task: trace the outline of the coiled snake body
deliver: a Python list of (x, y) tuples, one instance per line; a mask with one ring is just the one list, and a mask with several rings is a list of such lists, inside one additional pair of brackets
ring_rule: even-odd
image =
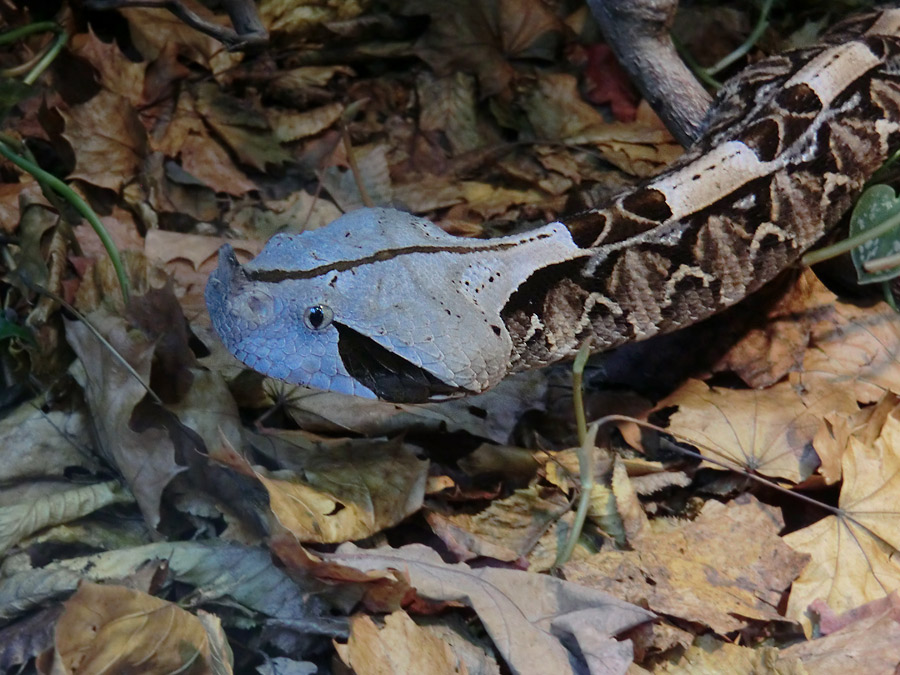
[(427, 221), (392, 209), (365, 209), (350, 213), (325, 228), (297, 235), (276, 235), (256, 259), (241, 267), (227, 245), (207, 286), (207, 302), (214, 327), (229, 350), (250, 367), (271, 376), (324, 389), (403, 402), (433, 400), (482, 392), (510, 373), (571, 357), (588, 335), (598, 351), (689, 325), (734, 304), (773, 278), (825, 234), (851, 205), (868, 179), (900, 145), (900, 10), (890, 9), (850, 19), (831, 30), (817, 45), (758, 61), (729, 82), (714, 102), (703, 137), (662, 174), (616, 197), (609, 205), (521, 235), (476, 241), (449, 235)]

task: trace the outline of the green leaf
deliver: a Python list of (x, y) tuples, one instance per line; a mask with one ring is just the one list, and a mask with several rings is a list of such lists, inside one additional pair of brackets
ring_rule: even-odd
[(11, 321), (0, 313), (0, 341), (13, 338), (18, 338), (29, 344), (34, 344), (34, 338), (29, 330)]
[[(851, 216), (849, 238), (856, 237), (884, 224), (890, 219), (897, 219), (900, 225), (900, 200), (893, 189), (887, 185), (880, 184), (872, 186), (865, 190), (858, 200)], [(892, 279), (900, 275), (900, 263), (888, 269), (871, 272), (865, 270), (864, 265), (871, 261), (900, 254), (900, 230), (895, 228), (882, 235), (864, 242), (852, 250), (852, 259), (857, 271), (859, 284), (876, 283)]]

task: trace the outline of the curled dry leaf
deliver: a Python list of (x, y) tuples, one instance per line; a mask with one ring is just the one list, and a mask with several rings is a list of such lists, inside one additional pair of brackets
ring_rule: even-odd
[(842, 458), (843, 480), (839, 502), (839, 511), (801, 530), (788, 534), (784, 539), (794, 550), (811, 556), (811, 561), (793, 586), (787, 610), (787, 617), (801, 623), (808, 636), (813, 633), (813, 621), (807, 608), (817, 599), (822, 599), (833, 612), (841, 613), (885, 596), (900, 587), (900, 568), (896, 563), (900, 542), (900, 413), (896, 408), (885, 421), (880, 436), (869, 446), (852, 437)]
[(120, 471), (134, 495), (149, 525), (154, 528), (158, 525), (161, 494), (170, 481), (185, 468), (176, 463), (174, 445), (168, 433), (163, 429), (150, 427), (138, 432), (133, 427), (135, 408), (147, 394), (156, 342), (129, 328), (123, 319), (96, 310), (87, 317), (93, 325), (134, 371), (128, 369), (82, 322), (68, 322), (66, 331), (67, 339), (82, 363), (84, 375), (81, 382), (92, 417), (101, 451)]
[(242, 474), (257, 479), (268, 493), (271, 513), (277, 523), (304, 542), (331, 543), (362, 539), (398, 523), (421, 507), (429, 464), (416, 458), (414, 451), (400, 441), (374, 441), (366, 451), (353, 445), (348, 453), (333, 447), (328, 456), (307, 464), (302, 471), (279, 470), (271, 471), (252, 466), (223, 439), (223, 446), (210, 456)]

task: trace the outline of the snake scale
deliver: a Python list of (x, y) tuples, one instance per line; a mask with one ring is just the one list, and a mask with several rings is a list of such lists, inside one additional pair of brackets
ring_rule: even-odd
[(258, 257), (242, 267), (228, 244), (220, 251), (218, 268), (209, 279), (205, 296), (214, 327), (229, 350), (247, 365), (269, 376), (321, 389), (400, 402), (436, 400), (483, 392), (509, 374), (571, 357), (589, 335), (596, 352), (684, 327), (738, 302), (775, 277), (832, 228), (852, 204), (873, 172), (900, 146), (900, 9), (886, 9), (845, 20), (813, 46), (759, 60), (727, 83), (711, 107), (702, 137), (675, 163), (655, 177), (614, 197), (608, 205), (522, 234), (480, 241), (452, 236), (428, 221), (393, 209), (360, 209), (316, 231), (273, 237)]

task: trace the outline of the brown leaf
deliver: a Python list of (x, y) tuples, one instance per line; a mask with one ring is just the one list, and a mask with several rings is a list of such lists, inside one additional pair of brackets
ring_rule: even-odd
[(841, 461), (852, 436), (867, 446), (871, 445), (878, 437), (888, 416), (897, 406), (900, 400), (896, 395), (888, 393), (876, 405), (866, 407), (849, 415), (844, 411), (825, 414), (824, 424), (820, 427), (813, 440), (813, 446), (822, 463), (818, 471), (829, 485), (841, 479), (842, 474)]
[[(120, 208), (115, 208), (111, 214), (99, 217), (101, 222), (118, 250), (141, 250), (144, 245), (144, 241), (139, 232), (137, 226), (131, 213)], [(87, 223), (83, 223), (81, 226), (74, 228), (74, 233), (84, 256), (95, 260), (108, 258), (108, 253), (97, 233)]]
[(563, 73), (541, 74), (535, 81), (535, 85), (525, 92), (522, 103), (535, 134), (542, 140), (557, 141), (594, 146), (605, 159), (628, 173), (642, 177), (654, 174), (680, 156), (683, 151), (648, 108), (641, 108), (634, 123), (608, 123), (597, 110), (580, 98), (576, 78)]
[(808, 675), (808, 671), (804, 669), (797, 658), (784, 657), (775, 647), (765, 646), (753, 648), (721, 641), (710, 635), (703, 635), (676, 661), (665, 663), (655, 672), (667, 675), (717, 675), (724, 673), (731, 675), (755, 675), (765, 673), (775, 675)]
[(671, 418), (668, 430), (679, 439), (698, 445), (706, 455), (713, 453), (719, 459), (734, 467), (796, 482), (806, 479), (820, 463), (810, 444), (822, 423), (822, 415), (837, 410), (851, 413), (857, 405), (839, 390), (811, 392), (804, 399), (790, 383), (781, 383), (764, 390), (736, 390), (712, 388), (697, 380), (691, 381), (660, 403), (658, 409), (676, 405), (680, 408)]
[[(429, 464), (417, 459), (413, 450), (398, 440), (372, 442), (364, 450), (353, 444), (331, 448), (328, 457), (308, 458), (301, 471), (282, 470), (270, 471), (252, 466), (231, 448), (223, 448), (211, 456), (242, 474), (253, 477), (261, 483), (269, 494), (269, 507), (276, 521), (303, 542), (334, 543), (365, 538), (399, 522), (420, 508)], [(278, 444), (278, 438), (273, 435), (263, 440)], [(281, 443), (291, 445), (286, 437)]]
[(436, 512), (427, 513), (428, 523), (456, 556), (460, 560), (465, 561), (477, 557), (488, 557), (508, 562), (512, 562), (529, 554), (535, 543), (541, 536), (568, 508), (568, 503), (560, 497), (553, 501), (541, 497), (535, 487), (516, 491), (509, 498), (493, 501), (484, 509), (473, 515), (463, 513), (446, 515)]
[(810, 338), (811, 326), (831, 311), (835, 297), (816, 277), (812, 270), (806, 269), (787, 292), (767, 312), (765, 323), (762, 327), (751, 329), (720, 359), (713, 369), (718, 372), (729, 370), (739, 375), (750, 387), (761, 388), (775, 384), (791, 371), (799, 369)]
[(811, 344), (804, 357), (800, 381), (807, 388), (829, 388), (847, 390), (861, 403), (869, 403), (879, 400), (886, 391), (900, 394), (900, 316), (883, 301), (868, 308), (839, 301), (835, 297), (832, 311), (828, 312), (813, 329)]
[(153, 357), (156, 345), (137, 331), (130, 330), (122, 319), (97, 310), (86, 317), (125, 361), (135, 370), (137, 377), (81, 322), (68, 322), (66, 331), (67, 339), (84, 367), (83, 387), (96, 430), (100, 450), (122, 473), (151, 527), (158, 526), (160, 497), (167, 484), (185, 468), (175, 463), (175, 451), (170, 435), (162, 428), (148, 428), (139, 432), (132, 429), (134, 409), (147, 394)]
[(343, 0), (337, 3), (301, 2), (294, 0), (263, 0), (259, 6), (260, 18), (270, 31), (286, 34), (295, 39), (305, 36), (311, 31), (329, 22), (348, 21), (361, 13), (367, 4), (358, 0)]
[(85, 103), (77, 106), (62, 114), (66, 121), (65, 137), (71, 145), (76, 158), (76, 165), (69, 178), (83, 180), (94, 185), (117, 191), (127, 182), (133, 179), (146, 152), (146, 133), (131, 103), (122, 96), (102, 89), (98, 94)]
[(431, 1), (414, 3), (409, 8), (417, 13), (428, 13), (431, 17), (429, 29), (416, 46), (416, 53), (441, 75), (460, 71), (477, 73), (483, 96), (492, 96), (505, 90), (515, 72), (508, 60), (516, 58), (552, 58), (553, 35), (561, 29), (558, 19), (537, 0), (467, 0), (451, 3)]
[[(217, 251), (227, 241), (223, 238), (197, 235), (154, 229), (147, 232), (144, 242), (144, 253), (151, 263), (163, 265), (179, 289), (178, 298), (185, 315), (191, 317), (193, 325), (209, 326), (209, 318), (204, 299), (204, 290), (209, 275), (217, 263)], [(238, 257), (242, 263), (249, 261), (262, 250), (263, 241), (227, 240), (235, 249)]]
[(569, 660), (572, 655), (555, 636), (557, 627), (570, 625), (573, 618), (589, 620), (592, 629), (611, 637), (653, 618), (650, 613), (600, 592), (547, 576), (506, 569), (488, 568), (473, 569), (463, 563), (451, 565), (443, 562), (435, 551), (421, 545), (411, 545), (398, 549), (384, 548), (365, 550), (346, 543), (335, 553), (324, 557), (332, 563), (366, 572), (389, 569), (402, 571), (420, 598), (434, 602), (461, 603), (474, 609), (511, 670), (524, 675), (568, 675), (574, 672)]
[(821, 675), (846, 675), (850, 673), (896, 673), (897, 665), (900, 661), (900, 613), (896, 593), (882, 600), (867, 603), (839, 630), (818, 639), (798, 643), (782, 650), (780, 656), (784, 659), (798, 659), (807, 670), (805, 672)]
[(195, 90), (195, 108), (204, 120), (228, 146), (236, 155), (240, 161), (260, 171), (265, 171), (269, 165), (279, 165), (290, 160), (291, 155), (281, 147), (278, 140), (268, 125), (264, 111), (258, 102), (238, 99), (226, 93), (213, 83), (206, 83), (197, 86)]
[(124, 56), (115, 41), (107, 43), (100, 40), (89, 27), (88, 32), (74, 35), (70, 43), (70, 50), (76, 55), (88, 61), (98, 74), (101, 87), (124, 98), (135, 107), (141, 106), (143, 99), (145, 63), (136, 63)]
[(655, 521), (656, 529), (646, 533), (634, 543), (635, 550), (601, 552), (584, 561), (568, 564), (564, 568), (567, 578), (580, 584), (606, 591), (634, 603), (671, 616), (708, 626), (720, 634), (740, 629), (750, 620), (782, 620), (777, 609), (782, 593), (802, 569), (806, 558), (793, 552), (777, 537), (783, 523), (773, 510), (751, 498), (743, 503), (707, 502), (698, 518), (690, 522), (679, 522), (665, 530), (665, 521)]
[(317, 134), (327, 129), (340, 119), (344, 111), (343, 104), (335, 102), (314, 109), (301, 112), (273, 109), (267, 110), (267, 117), (272, 128), (276, 139), (281, 142), (291, 142)]
[[(157, 59), (161, 54), (174, 45), (180, 57), (207, 67), (215, 74), (226, 71), (240, 62), (243, 55), (225, 50), (220, 42), (213, 37), (190, 26), (166, 9), (154, 8), (128, 7), (117, 10), (129, 24), (131, 38), (139, 52), (149, 61)], [(201, 16), (205, 20), (226, 25), (230, 22), (226, 16), (215, 16), (199, 2), (190, 2), (190, 10)]]
[(256, 185), (235, 165), (228, 153), (217, 139), (212, 138), (207, 128), (199, 118), (195, 99), (187, 92), (183, 92), (179, 97), (173, 119), (165, 128), (165, 132), (159, 140), (153, 142), (153, 147), (173, 158), (179, 158), (185, 171), (216, 191), (239, 196), (251, 190), (256, 189)]
[(812, 633), (812, 622), (807, 609), (815, 600), (822, 599), (836, 614), (848, 611), (869, 601), (881, 598), (900, 587), (900, 568), (896, 563), (900, 542), (900, 431), (900, 409), (895, 408), (885, 421), (879, 438), (870, 446), (852, 437), (842, 459), (843, 481), (839, 502), (840, 512), (825, 518), (804, 529), (786, 535), (784, 539), (794, 550), (811, 555), (812, 560), (793, 586), (787, 610), (787, 617), (801, 623), (808, 635)]
[(406, 612), (398, 611), (384, 617), (384, 626), (380, 629), (368, 615), (356, 615), (351, 618), (350, 626), (351, 632), (346, 646), (335, 644), (339, 657), (358, 675), (405, 675), (415, 673), (427, 673), (437, 675), (467, 675), (468, 669), (455, 655), (447, 643), (416, 625)]
[(65, 604), (65, 610), (57, 623), (55, 644), (59, 665), (71, 673), (118, 672), (173, 672), (212, 673), (209, 640), (203, 625), (195, 616), (173, 604), (138, 591), (118, 586), (105, 586), (83, 581), (76, 593)]

